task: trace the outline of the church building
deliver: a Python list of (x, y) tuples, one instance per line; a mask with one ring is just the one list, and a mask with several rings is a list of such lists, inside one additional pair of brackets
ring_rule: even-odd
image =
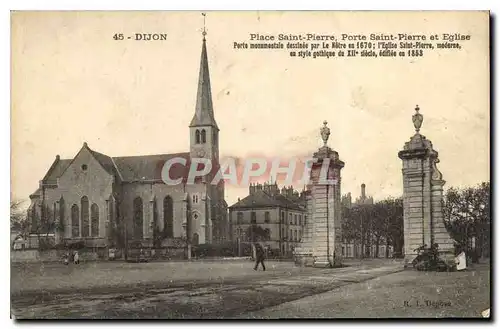
[(184, 158), (188, 164), (192, 158), (204, 158), (219, 163), (219, 129), (215, 119), (211, 91), (206, 41), (204, 32), (202, 42), (201, 59), (194, 117), (185, 132), (189, 134), (190, 146), (185, 153), (126, 156), (110, 156), (98, 152), (85, 143), (73, 159), (62, 159), (57, 155), (53, 163), (39, 183), (39, 188), (30, 196), (31, 202), (28, 212), (32, 235), (43, 232), (54, 236), (56, 244), (83, 243), (88, 247), (122, 247), (134, 242), (147, 247), (160, 246), (167, 247), (184, 241), (196, 244), (223, 242), (228, 237), (227, 204), (224, 199), (224, 182), (212, 185), (201, 179), (190, 184), (184, 179), (177, 184), (166, 184), (162, 178), (163, 165), (171, 158)]

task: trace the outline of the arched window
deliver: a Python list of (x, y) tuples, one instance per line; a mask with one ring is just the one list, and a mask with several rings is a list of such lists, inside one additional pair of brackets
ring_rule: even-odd
[(87, 197), (83, 196), (81, 199), (81, 209), (82, 229), (82, 237), (88, 237), (90, 233), (89, 216), (89, 202)]
[(200, 131), (197, 129), (195, 132), (195, 142), (196, 144), (200, 144)]
[(99, 208), (97, 204), (93, 203), (91, 207), (91, 236), (94, 237), (98, 237), (99, 235)]
[(61, 197), (59, 201), (59, 222), (58, 224), (60, 229), (64, 230), (66, 221), (65, 216), (65, 202), (62, 196)]
[(173, 201), (171, 197), (167, 195), (164, 199), (163, 203), (163, 207), (164, 229), (164, 237), (171, 238), (173, 238)]
[(78, 237), (80, 236), (80, 232), (79, 213), (79, 209), (78, 205), (74, 204), (73, 205), (71, 209), (71, 213), (72, 233), (72, 237)]
[(142, 239), (143, 237), (143, 203), (141, 198), (139, 197), (138, 197), (134, 199), (133, 204), (134, 217), (133, 220), (133, 238), (136, 239)]
[(206, 143), (206, 133), (205, 129), (202, 129), (201, 132), (201, 142), (202, 144)]

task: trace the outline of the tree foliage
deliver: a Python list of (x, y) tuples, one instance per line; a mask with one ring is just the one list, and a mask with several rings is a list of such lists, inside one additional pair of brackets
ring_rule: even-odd
[(29, 224), (28, 226), (27, 217), (25, 212), (22, 208), (24, 202), (20, 200), (10, 200), (10, 223), (11, 231), (18, 232), (22, 234), (27, 233)]
[[(353, 242), (356, 244), (361, 245), (362, 257), (370, 256), (371, 245), (376, 247), (375, 254), (378, 254), (378, 247), (384, 242), (387, 246), (392, 245), (395, 251), (401, 252), (403, 245), (403, 206), (401, 198), (389, 198), (373, 204), (356, 205), (351, 208), (343, 207), (343, 239), (347, 242)], [(388, 250), (386, 247), (386, 257)]]
[(471, 250), (471, 239), (476, 237), (476, 247), (480, 255), (484, 256), (488, 256), (490, 241), (490, 183), (484, 182), (476, 186), (461, 189), (457, 188), (453, 188), (448, 189), (445, 195), (443, 207), (443, 212), (445, 224), (452, 237), (456, 242), (459, 249), (467, 251)]
[(250, 225), (247, 230), (246, 235), (252, 242), (261, 241), (265, 241), (270, 240), (270, 232), (257, 225)]

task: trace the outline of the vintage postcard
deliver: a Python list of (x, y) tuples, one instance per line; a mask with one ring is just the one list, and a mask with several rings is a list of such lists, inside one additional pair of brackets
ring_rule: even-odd
[(490, 318), (490, 250), (490, 13), (486, 11), (234, 11), (15, 11), (11, 13), (11, 315), (15, 319), (128, 319), (449, 318)]

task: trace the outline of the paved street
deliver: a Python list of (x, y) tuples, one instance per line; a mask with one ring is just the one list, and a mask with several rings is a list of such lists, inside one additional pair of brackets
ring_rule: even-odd
[(489, 288), (489, 273), (482, 271), (463, 273), (425, 273), (402, 270), (401, 262), (389, 260), (348, 261), (348, 267), (333, 269), (299, 268), (288, 262), (267, 262), (267, 271), (252, 271), (252, 263), (245, 261), (181, 262), (138, 264), (111, 262), (81, 264), (81, 266), (53, 264), (41, 266), (37, 264), (13, 266), (11, 280), (12, 308), (16, 318), (179, 318), (230, 318), (317, 317), (368, 316), (372, 314), (396, 314), (407, 317), (413, 310), (402, 311), (405, 297), (417, 296), (420, 290), (426, 296), (429, 284), (436, 291), (440, 286), (432, 283), (434, 274), (448, 283), (441, 291), (454, 291), (452, 285), (465, 279), (474, 287), (474, 281), (479, 288), (478, 308), (484, 307), (484, 295)]
[(292, 318), (386, 318), (417, 317), (433, 318), (456, 317), (481, 317), (481, 312), (490, 308), (490, 269), (488, 265), (482, 264), (463, 272), (421, 272), (409, 270), (378, 277), (374, 279), (356, 284), (345, 285), (327, 292), (282, 304), (255, 312), (250, 312), (239, 317), (253, 319)]

